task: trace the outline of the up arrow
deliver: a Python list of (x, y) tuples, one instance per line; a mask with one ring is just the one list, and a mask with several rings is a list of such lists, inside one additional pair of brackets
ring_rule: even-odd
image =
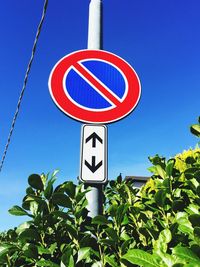
[(96, 157), (94, 156), (92, 156), (92, 165), (90, 164), (85, 160), (85, 165), (89, 168), (91, 172), (95, 173), (102, 165), (102, 161), (100, 161), (96, 166)]
[(95, 149), (96, 145), (96, 140), (97, 140), (101, 143), (104, 141), (94, 132), (86, 139), (86, 143), (90, 141), (91, 139), (92, 141), (92, 147), (94, 147)]

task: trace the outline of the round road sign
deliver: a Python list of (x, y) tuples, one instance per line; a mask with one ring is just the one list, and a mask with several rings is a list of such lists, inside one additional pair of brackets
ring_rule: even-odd
[(112, 53), (102, 50), (79, 50), (64, 57), (56, 64), (51, 72), (49, 79), (49, 88), (51, 96), (58, 107), (66, 114), (76, 120), (88, 123), (110, 123), (121, 119), (128, 115), (136, 106), (139, 100), (141, 92), (141, 88), (139, 79), (135, 71), (126, 61)]

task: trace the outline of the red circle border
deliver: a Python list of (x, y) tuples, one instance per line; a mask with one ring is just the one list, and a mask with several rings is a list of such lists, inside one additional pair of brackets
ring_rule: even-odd
[[(141, 88), (140, 81), (134, 69), (124, 60), (118, 56), (112, 53), (108, 52), (104, 50), (80, 50), (67, 55), (57, 62), (50, 74), (49, 81), (49, 89), (51, 96), (53, 100), (60, 110), (70, 117), (76, 120), (87, 123), (93, 123), (102, 124), (114, 122), (119, 120), (123, 118), (132, 112), (137, 105), (140, 98), (141, 92)], [(80, 107), (71, 102), (65, 93), (63, 86), (63, 79), (66, 72), (74, 63), (88, 59), (86, 60), (94, 59), (98, 60), (103, 60), (116, 66), (125, 76), (127, 80), (128, 86), (128, 92), (124, 100), (120, 105), (109, 110), (103, 111), (91, 111)]]

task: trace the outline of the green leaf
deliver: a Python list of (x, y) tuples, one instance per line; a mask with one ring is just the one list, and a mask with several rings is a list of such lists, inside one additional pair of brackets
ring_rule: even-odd
[(68, 208), (71, 208), (72, 204), (70, 198), (66, 195), (63, 193), (54, 193), (52, 197), (52, 202), (57, 205)]
[(37, 174), (33, 174), (28, 177), (28, 181), (29, 185), (35, 189), (40, 190), (42, 191), (44, 188), (44, 186), (41, 176)]
[(122, 177), (121, 172), (120, 175), (116, 178), (118, 179), (116, 179), (118, 184), (122, 183)]
[(107, 218), (101, 215), (99, 215), (97, 216), (92, 219), (92, 223), (94, 224), (103, 225), (107, 225), (111, 222), (108, 220), (107, 219)]
[(30, 204), (30, 210), (33, 215), (36, 216), (38, 211), (39, 205), (36, 201), (31, 201)]
[(122, 224), (123, 226), (129, 224), (129, 219), (127, 215), (125, 214), (123, 218)]
[(37, 261), (37, 266), (38, 266), (47, 267), (45, 266), (52, 267), (61, 267), (57, 264), (56, 264), (49, 260), (39, 259), (41, 260)]
[[(171, 241), (172, 237), (171, 231), (169, 229), (165, 229), (160, 232), (158, 240), (154, 241), (153, 244), (153, 252), (161, 257), (163, 257), (164, 254), (166, 254), (168, 247), (167, 243), (168, 244)], [(169, 263), (170, 260), (171, 262), (171, 256), (169, 255), (164, 257), (166, 258), (164, 259), (163, 260), (163, 261)]]
[(119, 205), (116, 211), (116, 219), (118, 227), (120, 224), (121, 226), (126, 212), (128, 209), (128, 204), (121, 204), (123, 205)]
[(110, 266), (114, 267), (118, 267), (118, 265), (113, 256), (110, 256), (106, 255), (105, 258), (106, 264), (107, 262)]
[(101, 244), (104, 246), (110, 246), (115, 248), (116, 246), (116, 242), (114, 240), (108, 239), (100, 239), (99, 242)]
[(116, 181), (112, 180), (110, 180), (109, 183), (110, 187), (113, 188), (116, 186)]
[(127, 239), (129, 240), (124, 241), (121, 246), (121, 251), (122, 255), (126, 253), (129, 247), (129, 245), (134, 241), (131, 239)]
[(200, 227), (200, 215), (198, 214), (193, 214), (188, 217), (190, 222), (191, 222), (193, 227), (197, 226)]
[(147, 238), (149, 237), (149, 233), (148, 229), (144, 227), (140, 227), (139, 230), (140, 234), (141, 234)]
[(200, 264), (196, 262), (197, 263), (189, 263), (184, 265), (184, 267), (200, 267)]
[(200, 254), (200, 246), (196, 244), (195, 244), (191, 246), (191, 250), (197, 255), (199, 256)]
[(160, 266), (156, 261), (155, 257), (152, 255), (146, 252), (139, 249), (131, 249), (121, 258), (124, 259), (130, 262), (130, 263), (138, 265), (144, 267), (160, 267)]
[(199, 183), (200, 181), (200, 170), (196, 170), (198, 171), (195, 171), (194, 176), (195, 180), (196, 178)]
[(155, 166), (151, 166), (150, 168), (149, 166), (147, 170), (151, 172), (152, 173), (156, 173), (156, 167)]
[(69, 246), (62, 256), (61, 261), (61, 267), (74, 267), (75, 265), (73, 256), (72, 251), (72, 250)]
[(36, 229), (32, 229), (28, 228), (30, 229), (26, 229), (22, 232), (21, 233), (19, 236), (20, 241), (21, 240), (28, 241), (35, 240), (39, 240), (39, 235), (37, 230)]
[(185, 171), (185, 176), (188, 172), (188, 174), (195, 175), (193, 174), (197, 171), (199, 171), (199, 167), (189, 167), (191, 168), (187, 168)]
[(169, 229), (165, 229), (162, 231), (161, 232), (159, 236), (159, 240), (162, 242), (169, 243), (171, 241), (172, 237), (171, 231)]
[(166, 191), (162, 189), (158, 190), (160, 191), (157, 191), (154, 198), (155, 198), (155, 201), (158, 206), (163, 207), (165, 203), (166, 197)]
[(52, 195), (53, 191), (53, 183), (55, 182), (56, 178), (54, 177), (52, 177), (48, 182), (46, 187), (44, 191), (44, 196), (48, 199), (50, 199)]
[(94, 262), (91, 267), (102, 267), (102, 262), (100, 261), (96, 262)]
[(68, 232), (71, 236), (71, 239), (75, 238), (76, 240), (77, 236), (77, 232), (76, 228), (72, 225), (68, 224), (65, 225), (67, 226), (65, 226)]
[(72, 183), (74, 182), (69, 181), (71, 182), (68, 182), (66, 183), (64, 189), (65, 187), (65, 191), (69, 197), (74, 198), (75, 196), (76, 186)]
[(190, 249), (186, 247), (185, 247), (178, 246), (173, 249), (173, 254), (182, 260), (182, 259), (189, 263), (198, 263), (200, 262), (200, 258)]
[(194, 171), (193, 173), (190, 169), (186, 169), (185, 173), (184, 174), (186, 179), (189, 180), (194, 178)]
[(167, 189), (167, 192), (170, 192), (170, 179), (172, 178), (167, 178), (163, 180), (163, 184), (162, 184), (165, 189)]
[(194, 229), (194, 233), (199, 239), (200, 237), (200, 227), (195, 227)]
[(198, 137), (200, 137), (200, 125), (199, 124), (195, 124), (191, 126), (190, 129), (191, 133)]
[(193, 233), (193, 229), (191, 224), (189, 220), (188, 219), (188, 214), (184, 212), (178, 212), (176, 215), (176, 222), (177, 222), (179, 226), (178, 227), (179, 231), (181, 231), (181, 233), (185, 234), (189, 234), (189, 235)]
[(200, 197), (200, 186), (198, 186), (196, 191), (197, 191), (198, 196)]
[(84, 206), (87, 204), (87, 199), (81, 208), (79, 207), (77, 207), (75, 212), (74, 213), (75, 218), (76, 216), (76, 219), (85, 218), (87, 217), (88, 211)]
[(81, 248), (78, 252), (78, 256), (77, 263), (83, 260), (84, 259), (88, 258), (90, 254), (90, 249), (92, 248), (88, 247), (85, 247)]
[(25, 245), (22, 250), (23, 250), (24, 254), (25, 257), (30, 258), (37, 259), (38, 255), (38, 250), (36, 246), (32, 244), (25, 244)]
[(196, 242), (200, 244), (200, 227), (194, 227), (194, 237)]
[(164, 169), (159, 165), (154, 166), (156, 167), (156, 171), (158, 175), (162, 177), (163, 179), (166, 178), (166, 173)]
[(183, 211), (185, 206), (185, 202), (182, 200), (175, 200), (172, 204), (172, 208), (175, 212), (179, 211)]
[(53, 216), (54, 214), (56, 218), (62, 218), (66, 220), (68, 220), (72, 222), (74, 221), (73, 218), (68, 215), (68, 213), (58, 210), (57, 211), (53, 211), (52, 214)]
[(1, 244), (0, 245), (0, 259), (3, 258), (7, 253), (8, 255), (10, 251), (11, 252), (19, 249), (14, 245), (9, 244), (5, 243)]
[(115, 241), (116, 243), (118, 240), (118, 236), (116, 230), (115, 230), (112, 228), (109, 228), (105, 229), (105, 231), (109, 237), (111, 239)]
[(31, 226), (31, 222), (25, 222), (21, 224), (17, 227), (16, 232), (18, 234), (19, 234), (24, 231), (24, 230), (29, 228)]
[(168, 177), (172, 176), (173, 170), (175, 163), (175, 159), (172, 159), (168, 160), (165, 171), (166, 171), (166, 173)]
[[(29, 195), (24, 198), (23, 201), (22, 207), (25, 209), (31, 210), (31, 211), (35, 217), (39, 213), (44, 213), (48, 212), (48, 207), (46, 202), (41, 196)], [(31, 217), (33, 217), (32, 214)]]
[(42, 247), (44, 246), (37, 246), (38, 250), (38, 252), (40, 255), (49, 254), (50, 256), (51, 253), (49, 249), (47, 248)]
[[(77, 203), (81, 203), (79, 202), (84, 201), (86, 193), (86, 191), (82, 192), (80, 192), (76, 193), (75, 199)], [(89, 189), (88, 191), (90, 191)]]
[(165, 158), (160, 157), (157, 153), (154, 157), (148, 157), (151, 163), (152, 161), (153, 165), (159, 165), (163, 167), (165, 166)]
[(187, 164), (193, 164), (197, 161), (192, 157), (190, 156), (186, 158), (185, 161)]
[(57, 243), (56, 242), (52, 244), (51, 244), (49, 248), (49, 250), (51, 253), (52, 255), (57, 248)]
[(199, 205), (193, 204), (191, 204), (188, 206), (187, 207), (185, 210), (188, 214), (188, 215), (195, 214), (195, 213), (198, 214), (199, 212)]
[(10, 209), (8, 211), (9, 213), (16, 216), (20, 216), (29, 215), (24, 209), (16, 205), (14, 206)]
[(26, 190), (26, 194), (29, 195), (34, 195), (35, 193), (34, 189), (32, 187), (28, 187)]

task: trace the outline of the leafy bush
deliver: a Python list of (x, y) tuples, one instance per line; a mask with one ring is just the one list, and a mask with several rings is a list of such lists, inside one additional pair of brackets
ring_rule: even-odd
[[(200, 267), (200, 148), (187, 151), (168, 160), (157, 155), (149, 158), (152, 164), (149, 170), (153, 173), (147, 184), (140, 189), (134, 188), (132, 182), (123, 181), (120, 174), (115, 181), (110, 181), (105, 188), (104, 208), (103, 214), (92, 219), (88, 217), (86, 193), (89, 189), (85, 190), (83, 185), (76, 185), (71, 182), (66, 182), (54, 188), (54, 183), (56, 179), (56, 171), (51, 175), (40, 175), (34, 174), (28, 177), (29, 186), (21, 206), (14, 206), (9, 211), (12, 215), (21, 216), (27, 215), (30, 219), (14, 229), (0, 235), (0, 266), (14, 266), (18, 267), (39, 266), (65, 267), (86, 266), (98, 267), (103, 266), (121, 267), (132, 266), (155, 267), (180, 267), (184, 266), (191, 267)], [(198, 127), (195, 127), (195, 134), (197, 134)]]
[(198, 137), (200, 137), (200, 116), (198, 119), (198, 123), (197, 124), (193, 124), (190, 128), (191, 133)]

